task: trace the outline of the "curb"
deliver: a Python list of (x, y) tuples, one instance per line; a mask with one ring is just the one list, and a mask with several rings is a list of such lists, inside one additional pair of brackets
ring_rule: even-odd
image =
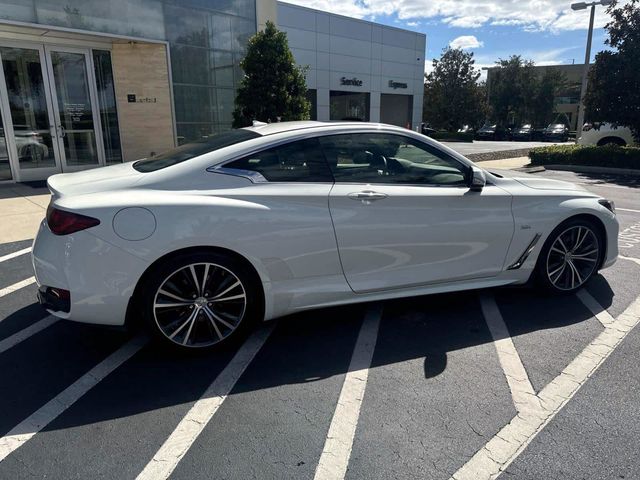
[(544, 169), (549, 170), (566, 171), (570, 171), (578, 173), (594, 173), (616, 175), (625, 175), (629, 176), (640, 177), (640, 170), (634, 169), (616, 168), (593, 166), (571, 165), (544, 165)]

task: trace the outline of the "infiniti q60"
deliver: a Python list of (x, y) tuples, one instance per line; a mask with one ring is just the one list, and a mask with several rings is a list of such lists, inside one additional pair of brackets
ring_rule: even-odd
[(357, 123), (283, 122), (229, 131), (147, 159), (78, 173), (54, 175), (47, 180), (52, 199), (33, 246), (33, 262), (41, 302), (52, 315), (76, 321), (118, 326), (141, 319), (158, 341), (179, 349), (210, 349), (231, 341), (257, 322), (308, 309), (359, 302), (532, 282), (552, 292), (573, 293), (600, 270), (613, 264), (617, 256), (618, 224), (613, 203), (570, 183), (532, 176), (511, 179), (485, 170), (450, 149), (416, 132), (388, 125)]

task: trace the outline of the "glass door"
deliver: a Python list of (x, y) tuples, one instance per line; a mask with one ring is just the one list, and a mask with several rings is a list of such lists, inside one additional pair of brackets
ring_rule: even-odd
[(63, 172), (74, 171), (104, 165), (102, 142), (100, 131), (95, 84), (90, 59), (90, 51), (86, 49), (67, 48), (44, 46), (47, 57), (47, 63), (51, 85), (56, 132)]
[(25, 47), (3, 43), (0, 47), (1, 72), (0, 77), (0, 105), (4, 115), (2, 139), (7, 156), (14, 159), (14, 172), (18, 171), (17, 179), (21, 181), (38, 180), (61, 171), (61, 165), (57, 151), (57, 142), (48, 83), (48, 79), (45, 73), (44, 50), (42, 46)]

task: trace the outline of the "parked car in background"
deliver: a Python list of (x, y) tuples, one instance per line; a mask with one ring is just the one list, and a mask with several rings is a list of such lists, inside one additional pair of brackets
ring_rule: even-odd
[(520, 140), (531, 141), (533, 137), (533, 126), (530, 124), (524, 124), (519, 127), (513, 130), (511, 135), (513, 140)]
[(476, 132), (475, 137), (478, 140), (508, 140), (510, 137), (510, 131), (506, 128), (496, 124), (486, 123)]
[(543, 141), (552, 141), (567, 142), (569, 137), (569, 130), (567, 126), (563, 124), (556, 123), (554, 124), (549, 124), (547, 128), (544, 129), (543, 134)]
[(475, 130), (471, 125), (463, 125), (463, 127), (459, 129), (458, 128), (458, 133), (468, 133), (472, 134), (476, 131)]
[(126, 320), (144, 322), (156, 339), (178, 349), (208, 349), (232, 340), (258, 322), (313, 308), (504, 285), (525, 284), (532, 278), (550, 292), (573, 293), (617, 259), (618, 223), (613, 202), (573, 184), (547, 178), (506, 178), (483, 169), (449, 148), (412, 130), (387, 125), (364, 123), (283, 122), (234, 130), (146, 159), (77, 173), (52, 175), (47, 182), (53, 196), (31, 253), (41, 302), (51, 314), (69, 320), (121, 326)]
[(635, 145), (634, 139), (631, 130), (626, 127), (614, 127), (609, 123), (586, 123), (583, 127), (582, 135), (576, 142), (581, 145), (595, 145), (600, 146), (612, 144), (622, 146)]

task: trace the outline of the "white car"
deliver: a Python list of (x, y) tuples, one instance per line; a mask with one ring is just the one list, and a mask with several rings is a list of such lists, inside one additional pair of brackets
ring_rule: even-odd
[(598, 124), (586, 123), (583, 127), (583, 131), (581, 137), (577, 140), (577, 144), (582, 145), (593, 145), (602, 146), (606, 145), (631, 146), (635, 144), (631, 130), (627, 127), (619, 127), (615, 128), (609, 123)]
[(534, 177), (507, 178), (485, 171), (454, 151), (422, 135), (403, 128), (367, 123), (289, 122), (235, 130), (144, 160), (77, 173), (54, 175), (47, 181), (53, 197), (33, 245), (33, 262), (41, 301), (51, 314), (67, 319), (105, 325), (121, 325), (141, 318), (157, 339), (179, 349), (212, 348), (236, 338), (253, 323), (312, 308), (418, 295), (526, 283), (534, 275), (542, 286), (556, 292), (572, 292), (583, 286), (599, 269), (612, 265), (617, 257), (618, 224), (613, 203), (570, 183)]

